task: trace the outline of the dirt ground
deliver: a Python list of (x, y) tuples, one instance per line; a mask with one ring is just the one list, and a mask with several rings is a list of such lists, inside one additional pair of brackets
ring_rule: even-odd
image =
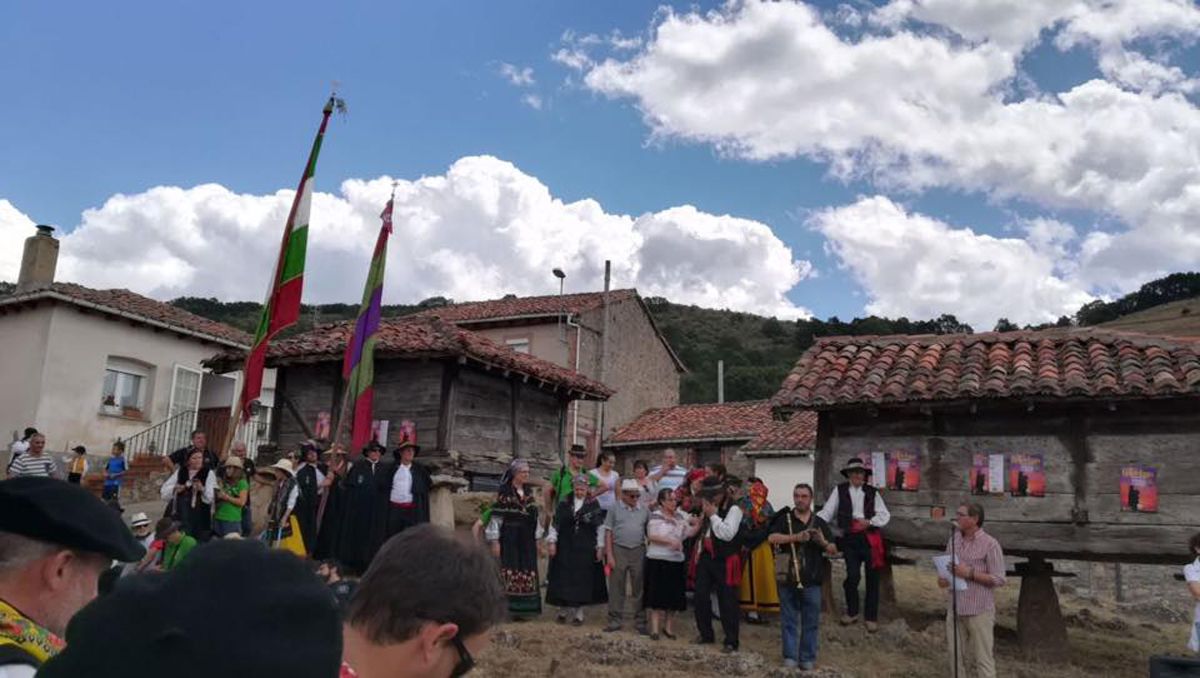
[[(507, 624), (496, 633), (490, 648), (479, 657), (479, 676), (644, 676), (679, 677), (700, 675), (918, 677), (947, 675), (943, 595), (930, 571), (923, 567), (897, 567), (895, 577), (899, 609), (884, 613), (879, 633), (868, 637), (861, 626), (841, 628), (832, 614), (823, 616), (817, 670), (809, 673), (782, 670), (778, 619), (772, 616), (766, 626), (742, 625), (742, 652), (725, 656), (711, 646), (697, 647), (689, 644), (695, 633), (690, 610), (676, 623), (677, 640), (652, 641), (629, 630), (602, 633), (605, 611), (600, 607), (589, 609), (586, 624), (580, 628), (555, 624), (553, 607), (546, 610), (540, 620)], [(1015, 580), (999, 592), (996, 643), (998, 675), (1022, 678), (1146, 676), (1149, 655), (1185, 653), (1189, 625), (1176, 617), (1153, 614), (1068, 595), (1060, 597), (1067, 620), (1071, 659), (1068, 665), (1053, 666), (1022, 660), (1017, 642), (1015, 618), (1019, 585)]]

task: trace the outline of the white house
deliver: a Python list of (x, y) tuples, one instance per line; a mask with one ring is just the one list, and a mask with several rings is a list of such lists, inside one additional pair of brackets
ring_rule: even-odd
[(775, 421), (763, 428), (759, 434), (739, 450), (738, 454), (753, 461), (753, 473), (766, 483), (775, 508), (791, 504), (792, 489), (798, 482), (812, 485), (814, 476), (814, 457), (817, 429), (817, 416), (815, 411), (799, 411), (787, 421)]
[[(15, 432), (31, 425), (47, 435), (49, 449), (59, 451), (81, 443), (91, 451), (104, 454), (115, 439), (126, 440), (129, 454), (161, 453), (184, 444), (192, 428), (206, 429), (217, 447), (226, 429), (239, 375), (216, 375), (202, 368), (202, 361), (227, 348), (245, 349), (252, 339), (244, 332), (123, 289), (98, 290), (54, 280), (59, 244), (48, 226), (39, 226), (37, 233), (26, 240), (16, 292), (0, 298), (0, 347), (0, 431)], [(270, 424), (265, 420), (239, 434), (253, 438)], [(273, 389), (266, 388), (262, 403), (269, 414)], [(267, 373), (265, 386), (273, 387), (274, 373)]]

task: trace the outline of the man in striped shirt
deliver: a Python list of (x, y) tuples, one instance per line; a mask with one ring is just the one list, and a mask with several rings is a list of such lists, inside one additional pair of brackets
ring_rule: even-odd
[(61, 473), (57, 463), (49, 454), (45, 453), (46, 440), (44, 435), (37, 433), (30, 438), (28, 451), (15, 459), (8, 469), (8, 477), (12, 478), (24, 476), (36, 476), (61, 478)]
[[(967, 675), (964, 667), (967, 654), (978, 678), (994, 678), (996, 674), (993, 650), (993, 630), (995, 618), (994, 589), (1005, 584), (1005, 562), (1001, 547), (997, 540), (983, 531), (984, 509), (979, 503), (964, 503), (957, 508), (956, 516), (957, 532), (948, 543), (946, 553), (954, 555), (954, 575), (967, 581), (967, 590), (954, 592), (948, 597), (947, 634), (951, 675)], [(955, 652), (954, 605), (957, 609), (957, 629), (958, 651)], [(948, 590), (951, 583), (939, 577), (939, 586)], [(958, 663), (958, 673), (954, 674), (956, 654)]]

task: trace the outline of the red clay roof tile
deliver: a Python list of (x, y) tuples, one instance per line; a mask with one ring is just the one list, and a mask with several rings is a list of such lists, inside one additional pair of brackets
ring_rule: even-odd
[(772, 409), (768, 400), (714, 404), (694, 404), (650, 409), (612, 434), (604, 444), (616, 446), (674, 441), (712, 440), (751, 440), (762, 432), (773, 423)]
[[(1200, 341), (1090, 329), (1033, 331), (966, 335), (822, 338), (802, 356), (770, 403), (777, 407), (800, 410), (841, 405), (939, 401), (974, 398), (1149, 397), (1200, 395)], [(870, 357), (846, 371), (834, 367), (841, 358), (854, 355)]]

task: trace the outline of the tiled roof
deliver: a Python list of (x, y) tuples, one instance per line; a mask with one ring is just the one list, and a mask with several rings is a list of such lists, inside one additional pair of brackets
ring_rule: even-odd
[(1200, 342), (1090, 329), (1031, 331), (967, 335), (823, 338), (804, 353), (771, 402), (774, 406), (792, 409), (844, 405), (1010, 398), (1033, 399), (1162, 397), (1200, 394)]
[(809, 409), (796, 412), (788, 421), (773, 421), (757, 436), (740, 449), (750, 453), (769, 451), (796, 451), (801, 450), (812, 451), (816, 447), (818, 413)]
[(604, 445), (620, 446), (657, 443), (720, 440), (747, 441), (753, 438), (772, 423), (772, 408), (766, 400), (717, 404), (697, 404), (651, 409), (643, 413), (637, 418), (611, 435)]
[(123, 289), (98, 290), (71, 283), (53, 283), (47, 286), (26, 292), (0, 297), (0, 307), (16, 306), (47, 299), (60, 301), (168, 329), (229, 346), (248, 347), (252, 339), (249, 335), (228, 325), (198, 316), (182, 309)]
[[(602, 307), (603, 292), (522, 297), (512, 296), (500, 299), (455, 304), (423, 311), (421, 315), (433, 315), (452, 322), (486, 321), (580, 313)], [(633, 288), (609, 291), (610, 303), (637, 297), (637, 292)]]
[[(498, 345), (480, 335), (434, 317), (410, 316), (381, 320), (376, 348), (375, 359), (457, 357), (474, 361), (500, 370), (509, 371), (590, 396), (603, 399), (612, 395), (613, 390), (603, 384), (555, 364)], [(267, 366), (275, 366), (297, 363), (342, 361), (346, 344), (353, 334), (354, 322), (350, 321), (320, 326), (308, 332), (273, 342), (268, 349)], [(208, 362), (210, 366), (229, 366), (233, 368), (244, 358), (244, 354), (225, 353)]]

